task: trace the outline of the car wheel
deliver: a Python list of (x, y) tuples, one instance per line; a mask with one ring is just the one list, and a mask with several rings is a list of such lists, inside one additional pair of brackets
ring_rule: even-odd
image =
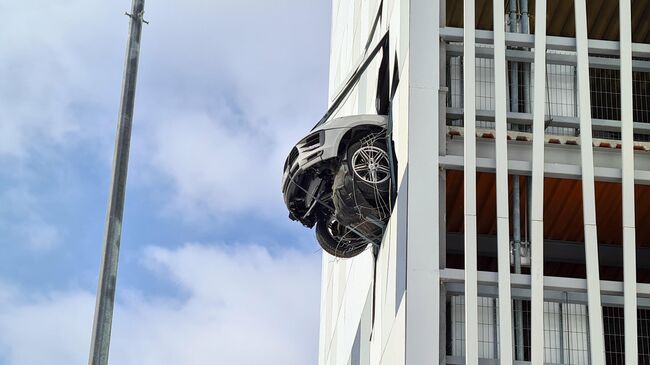
[(380, 195), (384, 195), (389, 191), (391, 174), (388, 154), (384, 137), (377, 134), (372, 134), (350, 145), (348, 149), (347, 156), (348, 167), (353, 176), (355, 184), (364, 194), (368, 198), (374, 200)]
[(336, 220), (330, 219), (319, 219), (316, 224), (315, 232), (317, 240), (322, 248), (331, 255), (342, 258), (350, 258), (358, 255), (366, 249), (368, 242), (364, 239), (359, 237), (354, 233), (346, 228), (340, 226)]

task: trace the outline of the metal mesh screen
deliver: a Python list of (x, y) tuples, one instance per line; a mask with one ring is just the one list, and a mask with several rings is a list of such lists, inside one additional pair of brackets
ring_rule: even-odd
[(625, 345), (623, 308), (617, 307), (603, 307), (603, 316), (604, 334), (606, 354), (606, 364), (624, 364), (625, 357), (624, 350)]
[[(544, 330), (545, 364), (568, 364), (585, 365), (590, 363), (589, 346), (588, 307), (584, 304), (562, 302), (544, 302)], [(478, 297), (478, 347), (479, 357), (485, 359), (499, 359), (499, 338), (498, 299), (490, 297)], [(621, 365), (625, 362), (624, 312), (622, 307), (602, 306), (603, 317), (606, 363), (610, 365)], [(447, 355), (464, 357), (465, 347), (464, 296), (450, 296), (449, 301), (448, 332)], [(515, 360), (524, 361), (531, 361), (531, 323), (530, 300), (521, 300), (521, 316), (523, 320), (521, 326), (516, 319), (516, 305), (513, 305), (513, 335)], [(639, 365), (650, 365), (650, 309), (640, 308), (638, 312), (638, 339)]]
[(638, 312), (637, 328), (638, 332), (638, 339), (639, 361), (639, 365), (650, 365), (650, 310), (646, 309), (639, 309)]
[[(545, 363), (558, 364), (588, 364), (588, 338), (587, 311), (585, 305), (568, 303), (544, 302)], [(498, 299), (480, 296), (478, 312), (479, 324), (478, 333), (479, 337), (478, 346), (479, 357), (487, 359), (498, 359), (499, 348)], [(463, 357), (465, 352), (464, 296), (451, 296), (450, 301), (450, 328), (452, 333), (448, 337), (448, 355)], [(517, 328), (519, 322), (513, 321), (514, 349), (516, 360), (525, 361), (531, 361), (531, 324), (530, 301), (522, 299), (522, 318), (521, 329)], [(513, 320), (514, 320), (516, 316), (513, 305)], [(521, 336), (516, 335), (519, 330)]]
[[(557, 116), (570, 117), (577, 117), (577, 110), (575, 66), (548, 64), (547, 68), (546, 113), (549, 117)], [(531, 113), (534, 101), (532, 80), (534, 76), (534, 71), (531, 63), (518, 63), (508, 62), (508, 112)], [(482, 58), (476, 58), (476, 64), (475, 101), (477, 110), (494, 111), (495, 88), (494, 81), (494, 59)], [(449, 57), (447, 65), (447, 85), (449, 89), (446, 106), (454, 108), (463, 108), (463, 64), (461, 56)], [(569, 135), (575, 135), (574, 128), (550, 127), (547, 133)], [(526, 132), (532, 131), (530, 125), (508, 123), (508, 129)], [(477, 127), (493, 128), (494, 122), (477, 120)], [(449, 120), (448, 125), (462, 126), (462, 120)], [(516, 90), (516, 96), (512, 91)]]
[(638, 122), (650, 123), (650, 72), (633, 72), (633, 104), (634, 120)]
[(548, 303), (544, 303), (544, 331), (545, 353), (545, 361), (547, 362), (560, 364), (564, 363), (564, 350), (565, 346), (564, 341), (563, 320), (562, 309), (560, 303)]
[[(455, 57), (450, 57), (447, 62), (447, 88), (448, 86), (447, 103), (447, 107), (463, 107), (464, 84), (463, 83), (463, 57), (457, 56)], [(480, 59), (477, 59), (477, 65), (478, 63)]]
[[(621, 307), (603, 307), (603, 318), (606, 355), (606, 360), (607, 364), (614, 365), (625, 364), (625, 347), (624, 324), (624, 309)], [(650, 310), (641, 308), (637, 312), (638, 348), (638, 363), (645, 365), (650, 364)]]
[[(478, 297), (478, 353), (480, 358), (491, 359), (497, 358), (498, 351), (498, 308), (495, 298), (483, 297)], [(448, 347), (449, 351), (448, 355), (463, 357), (465, 356), (465, 311), (464, 296), (454, 296), (450, 298), (451, 306), (450, 318), (451, 324), (451, 343)]]
[(587, 309), (586, 305), (570, 303), (562, 303), (563, 318), (564, 330), (563, 334), (564, 338), (563, 342), (564, 346), (564, 364), (589, 364), (589, 352)]
[[(578, 117), (578, 109), (576, 67), (572, 65), (556, 64), (547, 64), (545, 105), (547, 120), (551, 120), (555, 117)], [(621, 121), (620, 70), (591, 68), (589, 72), (590, 78), (590, 94), (592, 119)], [(532, 113), (534, 99), (533, 92), (534, 68), (531, 63), (516, 62), (508, 62), (508, 91), (508, 108), (509, 112)], [(494, 111), (494, 59), (477, 57), (476, 62), (476, 81), (475, 86), (477, 110)], [(635, 122), (650, 123), (650, 72), (637, 72), (633, 73), (633, 117)], [(463, 108), (463, 56), (452, 56), (447, 61), (447, 83), (448, 89), (447, 106), (453, 108)], [(574, 128), (550, 126), (546, 130), (547, 134), (576, 136), (579, 132)], [(621, 140), (620, 132), (593, 130), (593, 138)], [(516, 131), (531, 132), (530, 125), (508, 123), (508, 129)], [(638, 141), (650, 141), (650, 135), (636, 133), (634, 139)], [(493, 128), (493, 122), (479, 120), (476, 127)], [(462, 119), (448, 120), (448, 125), (462, 126)], [(550, 53), (575, 54), (567, 51), (552, 51)], [(487, 44), (480, 47), (492, 47)], [(515, 95), (511, 90), (516, 90)]]
[(596, 119), (613, 120), (621, 120), (620, 70), (590, 68), (589, 72), (590, 86), (591, 110), (592, 118)]

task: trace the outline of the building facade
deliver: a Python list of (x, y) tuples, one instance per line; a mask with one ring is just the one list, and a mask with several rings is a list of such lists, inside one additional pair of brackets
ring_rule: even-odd
[[(329, 94), (331, 101), (340, 96), (344, 85), (353, 85), (335, 116), (375, 113), (381, 77), (389, 77), (391, 132), (396, 154), (397, 199), (381, 244), (352, 259), (338, 259), (323, 253), (319, 364), (506, 364), (529, 362), (536, 364), (650, 364), (650, 0), (333, 0)], [(377, 55), (370, 52), (387, 38), (387, 44)], [(362, 63), (370, 65), (357, 77), (352, 76)]]

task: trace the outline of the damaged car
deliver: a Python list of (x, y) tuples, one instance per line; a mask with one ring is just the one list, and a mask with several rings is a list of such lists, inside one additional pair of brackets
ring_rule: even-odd
[[(395, 180), (396, 162), (391, 136), (392, 127), (390, 106), (399, 80), (397, 58), (395, 62), (391, 80), (389, 57), (389, 30), (379, 37), (381, 10), (377, 15), (366, 43), (364, 56), (335, 96), (328, 110), (312, 130), (292, 148), (285, 162), (282, 180), (282, 192), (291, 219), (298, 221), (308, 228), (314, 228), (317, 241), (324, 250), (335, 257), (350, 258), (358, 255), (371, 246), (375, 253), (382, 240), (395, 198)], [(364, 114), (339, 117), (334, 117), (351, 94), (363, 76), (368, 80), (376, 80), (376, 84), (370, 83), (365, 86), (375, 87), (375, 114)]]
[(282, 181), (282, 190), (290, 218), (310, 228), (315, 227), (316, 238), (322, 248), (331, 255), (342, 258), (354, 257), (364, 251), (370, 244), (377, 247), (380, 243), (393, 206), (394, 192), (391, 178), (395, 164), (394, 154), (387, 135), (388, 117), (384, 115), (355, 115), (331, 119), (318, 125), (305, 137), (294, 146), (286, 160)]

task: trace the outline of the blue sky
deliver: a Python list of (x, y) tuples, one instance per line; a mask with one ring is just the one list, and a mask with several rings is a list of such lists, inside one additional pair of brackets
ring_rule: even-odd
[[(316, 363), (320, 282), (320, 253), (311, 232), (288, 220), (279, 189), (283, 159), (291, 147), (325, 112), (329, 47), (330, 1), (324, 0), (297, 0), (185, 1), (159, 0), (146, 3), (146, 17), (150, 24), (144, 27), (125, 213), (111, 360), (115, 364), (303, 364)], [(36, 0), (0, 3), (0, 99), (0, 319), (0, 365), (77, 364), (87, 361), (126, 41), (130, 1), (68, 0), (56, 1)]]

